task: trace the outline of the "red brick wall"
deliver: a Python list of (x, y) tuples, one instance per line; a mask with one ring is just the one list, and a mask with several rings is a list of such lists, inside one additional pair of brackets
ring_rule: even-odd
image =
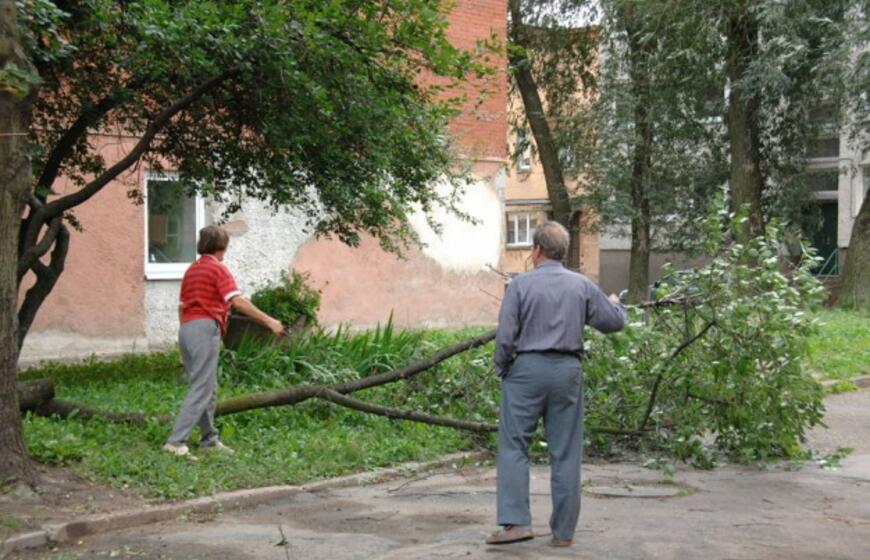
[[(467, 95), (468, 101), (461, 116), (452, 123), (451, 130), (458, 138), (460, 144), (469, 156), (506, 158), (507, 154), (507, 92), (506, 59), (502, 56), (490, 55), (491, 63), (498, 71), (487, 79), (472, 81), (459, 90)], [(503, 50), (506, 44), (507, 0), (458, 0), (449, 16), (450, 25), (448, 36), (453, 44), (464, 49), (474, 50), (478, 39), (485, 39), (495, 34)], [(478, 105), (478, 97), (481, 91), (487, 92), (482, 103)]]

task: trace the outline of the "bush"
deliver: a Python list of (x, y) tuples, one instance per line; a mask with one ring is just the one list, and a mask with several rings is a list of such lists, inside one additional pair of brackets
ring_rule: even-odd
[(299, 317), (305, 317), (307, 325), (313, 326), (317, 324), (317, 315), (320, 305), (320, 292), (307, 284), (309, 276), (292, 270), (290, 274), (283, 273), (279, 281), (265, 286), (257, 290), (252, 297), (252, 302), (261, 310), (279, 320), (287, 326), (293, 325)]

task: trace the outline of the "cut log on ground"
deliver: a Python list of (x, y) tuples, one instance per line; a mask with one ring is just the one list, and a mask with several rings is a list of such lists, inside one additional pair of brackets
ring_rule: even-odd
[(48, 379), (40, 379), (32, 381), (18, 383), (17, 388), (19, 400), (19, 407), (21, 412), (33, 410), (44, 403), (51, 401), (54, 397), (54, 384), (52, 380)]

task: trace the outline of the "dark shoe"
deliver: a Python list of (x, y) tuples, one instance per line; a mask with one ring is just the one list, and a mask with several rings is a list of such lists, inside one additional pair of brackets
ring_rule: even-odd
[(533, 539), (535, 535), (531, 529), (508, 525), (502, 530), (495, 533), (486, 539), (486, 544), (495, 545), (507, 544), (529, 540)]
[(553, 538), (551, 541), (551, 546), (556, 547), (570, 547), (572, 544), (572, 539), (559, 539)]

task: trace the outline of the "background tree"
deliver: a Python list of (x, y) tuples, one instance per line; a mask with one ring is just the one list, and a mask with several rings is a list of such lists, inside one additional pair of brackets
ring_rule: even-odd
[[(562, 124), (594, 86), (594, 59), (596, 38), (593, 32), (577, 24), (582, 18), (586, 4), (560, 0), (545, 3), (528, 0), (508, 0), (509, 39), (508, 58), (512, 89), (520, 94), (522, 110), (511, 115), (514, 130), (531, 130), (535, 151), (542, 167), (553, 219), (570, 230), (575, 229), (572, 220), (576, 209), (565, 176), (576, 177), (566, 157), (570, 150), (569, 129)], [(572, 244), (568, 251), (570, 268), (579, 268), (578, 252), (575, 243), (579, 237), (572, 234)], [(515, 155), (530, 147), (517, 143)]]
[(734, 2), (700, 3), (695, 8), (704, 12), (723, 40), (724, 67), (729, 89), (727, 108), (728, 149), (730, 160), (729, 180), (732, 210), (747, 210), (748, 214), (742, 233), (743, 240), (763, 234), (768, 218), (779, 215), (799, 226), (811, 197), (800, 185), (809, 147), (820, 124), (812, 117), (822, 104), (834, 103), (837, 96), (837, 67), (829, 61), (839, 53), (843, 35), (842, 25), (850, 0), (791, 0), (787, 2), (768, 0), (739, 0)]
[[(845, 120), (850, 126), (849, 141), (864, 153), (870, 143), (870, 50), (870, 23), (867, 18), (870, 13), (870, 2), (864, 0), (854, 5), (847, 19), (846, 38), (838, 60), (845, 61), (842, 107), (845, 113)], [(840, 293), (839, 304), (845, 306), (861, 306), (870, 307), (870, 216), (870, 194), (865, 192), (863, 202), (856, 218), (852, 232), (843, 273), (843, 285)], [(845, 170), (850, 173), (868, 173), (863, 168)]]
[(628, 227), (631, 240), (629, 264), (629, 299), (636, 302), (648, 297), (651, 253), (655, 250), (697, 250), (701, 217), (716, 186), (723, 182), (724, 162), (720, 126), (723, 104), (724, 83), (717, 71), (718, 48), (703, 20), (694, 12), (667, 1), (614, 0), (601, 2), (601, 44), (600, 95), (588, 111), (579, 113), (574, 127), (593, 127), (596, 133), (589, 143), (578, 148), (588, 180), (589, 201), (599, 210), (602, 226), (618, 232)]
[[(447, 126), (465, 101), (453, 88), (461, 80), (491, 72), (475, 54), (452, 47), (446, 37), (448, 2), (425, 0), (330, 1), (226, 0), (173, 1), (167, 0), (23, 0), (18, 3), (25, 30), (24, 43), (45, 84), (34, 104), (29, 140), (35, 180), (23, 217), (19, 207), (12, 226), (4, 215), (4, 227), (18, 230), (18, 260), (14, 269), (19, 287), (32, 278), (19, 307), (15, 349), (20, 347), (38, 311), (62, 273), (70, 241), (68, 227), (82, 227), (72, 213), (135, 164), (176, 170), (188, 192), (201, 191), (235, 212), (243, 199), (256, 199), (277, 206), (293, 206), (307, 213), (310, 232), (334, 234), (352, 245), (364, 234), (374, 235), (389, 249), (415, 240), (406, 218), (410, 209), (450, 205), (453, 197), (436, 193), (434, 183), (445, 178), (458, 189), (465, 175), (457, 168)], [(119, 131), (137, 137), (133, 147), (116, 162), (106, 162), (92, 144), (91, 131)], [(2, 382), (14, 384), (17, 352), (3, 363)], [(76, 187), (62, 196), (51, 189), (61, 175)], [(5, 322), (0, 336), (9, 337), (15, 323)], [(5, 415), (18, 410), (2, 402)], [(142, 199), (135, 187), (129, 196)]]

